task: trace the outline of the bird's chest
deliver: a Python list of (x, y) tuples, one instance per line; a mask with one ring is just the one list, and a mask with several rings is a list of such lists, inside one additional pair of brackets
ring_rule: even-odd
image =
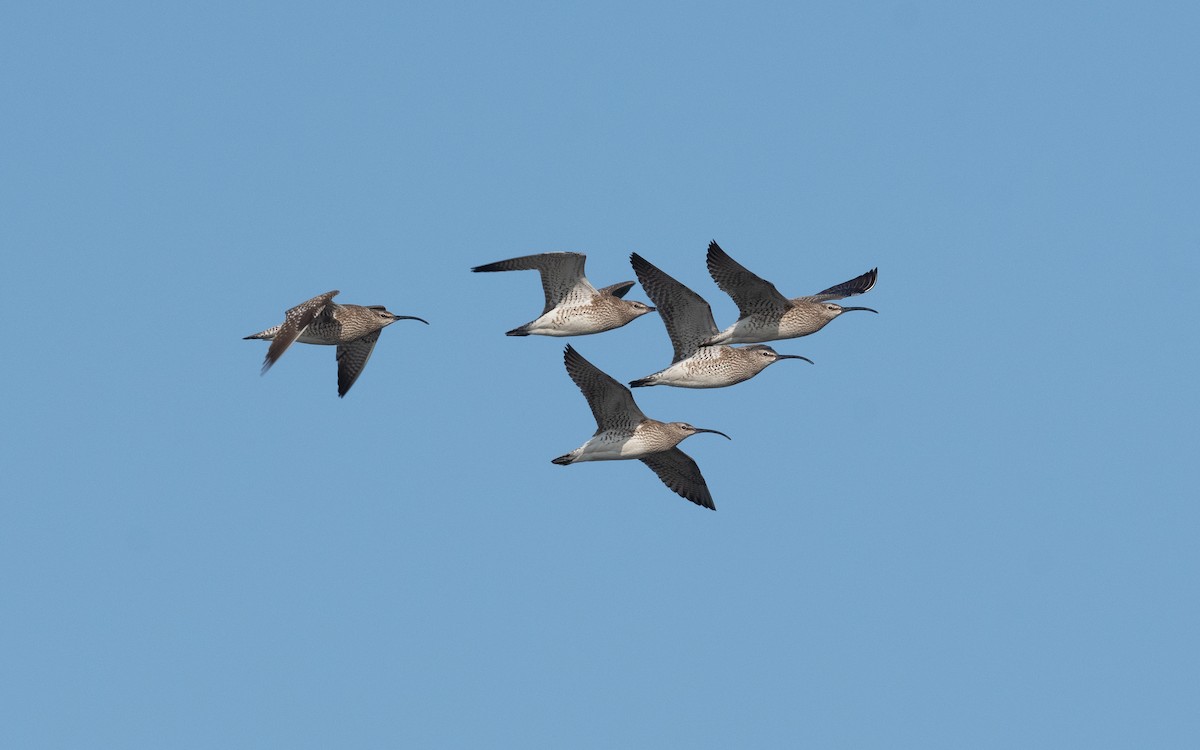
[(787, 337), (793, 337), (810, 334), (818, 330), (824, 325), (825, 321), (819, 318), (810, 307), (799, 305), (786, 310), (780, 323), (780, 333)]
[(591, 333), (595, 332), (598, 327), (603, 327), (614, 323), (616, 316), (610, 306), (596, 303), (593, 299), (571, 304), (566, 303), (552, 311), (551, 315), (555, 326), (562, 332), (572, 335)]

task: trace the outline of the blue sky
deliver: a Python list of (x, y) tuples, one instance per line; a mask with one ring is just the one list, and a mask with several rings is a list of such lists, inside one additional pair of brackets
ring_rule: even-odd
[[(1195, 93), (1200, 15), (1190, 3), (828, 3), (824, 4), (261, 4), (24, 4), (0, 10), (1, 232), (12, 321), (4, 383), (0, 617), (0, 746), (33, 747), (1194, 747), (1200, 739), (1197, 562), (1195, 343), (1200, 109)], [(502, 336), (541, 310), (535, 273), (470, 274), (470, 266), (539, 251), (582, 250), (597, 286), (634, 278), (627, 256), (635, 251), (708, 298), (721, 327), (737, 313), (703, 268), (709, 239), (790, 295), (811, 293), (879, 266), (879, 285), (860, 301), (881, 313), (847, 315), (816, 335), (776, 345), (817, 364), (779, 363), (747, 383), (723, 390), (639, 389), (646, 414), (728, 432), (687, 440), (719, 506), (713, 514), (675, 497), (639, 462), (551, 466), (593, 432), (591, 414), (561, 365), (562, 340)], [(332, 349), (296, 345), (265, 378), (257, 375), (266, 345), (240, 338), (281, 321), (284, 309), (335, 287), (343, 300), (429, 319), (388, 328), (355, 389), (339, 401)], [(671, 350), (659, 319), (650, 315), (616, 331), (569, 341), (623, 382), (666, 366)]]

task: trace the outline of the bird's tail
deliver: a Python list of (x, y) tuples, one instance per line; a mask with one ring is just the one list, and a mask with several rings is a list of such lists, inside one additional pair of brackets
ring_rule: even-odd
[(651, 386), (656, 384), (654, 376), (649, 376), (638, 379), (628, 382), (630, 387), (640, 387)]
[(273, 340), (280, 328), (280, 326), (274, 326), (274, 327), (243, 337), (243, 340)]
[(530, 335), (529, 328), (529, 324), (526, 324), (506, 332), (505, 336), (526, 336)]
[(552, 463), (559, 465), (568, 465), (574, 462), (577, 451), (573, 451), (569, 453), (552, 459)]

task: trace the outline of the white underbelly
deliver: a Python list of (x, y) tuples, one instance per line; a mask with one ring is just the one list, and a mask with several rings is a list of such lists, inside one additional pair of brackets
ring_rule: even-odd
[(574, 461), (592, 461), (636, 459), (650, 454), (643, 442), (632, 437), (619, 440), (597, 436), (584, 443), (580, 450), (580, 454)]

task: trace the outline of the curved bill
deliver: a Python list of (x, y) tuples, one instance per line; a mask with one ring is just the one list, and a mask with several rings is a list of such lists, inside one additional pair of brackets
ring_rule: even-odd
[(878, 311), (868, 307), (842, 307), (842, 312), (851, 311), (869, 311), (878, 314)]
[(796, 359), (803, 360), (811, 364), (815, 364), (812, 360), (804, 356), (796, 355), (777, 354), (777, 359)]
[(427, 325), (429, 325), (428, 321), (418, 317), (414, 316), (394, 315), (394, 320), (401, 320), (405, 319), (412, 320), (416, 320), (421, 322)]
[(724, 437), (729, 440), (732, 440), (729, 436), (722, 432), (716, 430), (700, 428), (694, 428), (696, 433), (711, 433), (720, 435)]

